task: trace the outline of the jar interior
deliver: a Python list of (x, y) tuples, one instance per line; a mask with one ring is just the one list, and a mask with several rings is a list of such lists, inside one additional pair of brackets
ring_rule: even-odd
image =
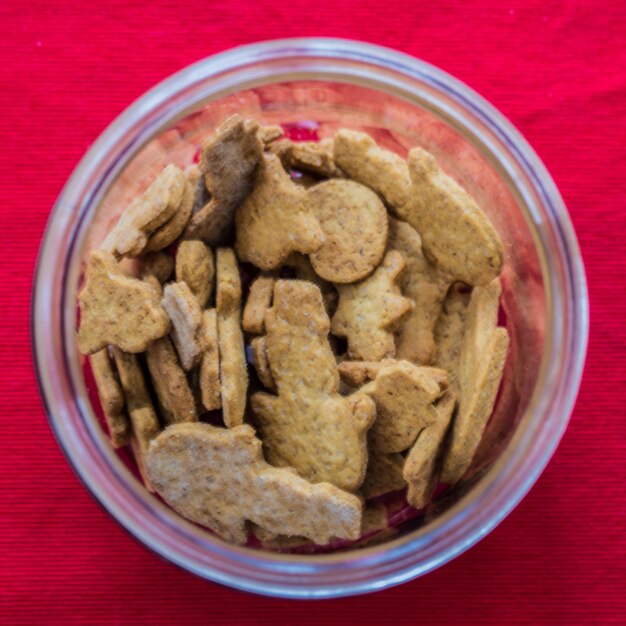
[[(489, 154), (480, 150), (467, 134), (425, 106), (421, 107), (400, 97), (351, 83), (297, 80), (263, 85), (207, 102), (184, 114), (140, 149), (130, 160), (107, 190), (89, 226), (81, 251), (82, 267), (90, 250), (97, 248), (130, 200), (144, 189), (157, 172), (168, 162), (184, 168), (196, 161), (201, 143), (225, 118), (234, 113), (255, 119), (264, 124), (280, 124), (292, 139), (322, 139), (345, 127), (368, 132), (381, 146), (405, 157), (412, 147), (421, 146), (433, 154), (444, 170), (468, 190), (489, 217), (501, 236), (505, 249), (505, 263), (502, 275), (501, 324), (507, 327), (511, 341), (503, 378), (495, 408), (471, 467), (462, 480), (452, 487), (440, 486), (433, 501), (423, 510), (417, 511), (405, 504), (403, 494), (391, 494), (379, 499), (387, 508), (389, 529), (372, 531), (355, 544), (338, 542), (326, 548), (288, 547), (283, 549), (303, 553), (355, 549), (411, 532), (437, 518), (462, 498), (502, 454), (521, 421), (537, 383), (543, 353), (546, 315), (546, 300), (540, 260), (521, 200)], [(86, 390), (93, 410), (89, 417), (105, 424), (88, 364), (83, 360)], [(139, 481), (138, 473), (130, 452), (123, 449), (117, 453)], [(260, 547), (252, 541), (250, 548)]]

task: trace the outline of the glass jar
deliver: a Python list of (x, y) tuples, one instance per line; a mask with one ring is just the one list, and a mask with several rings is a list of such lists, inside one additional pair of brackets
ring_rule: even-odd
[[(82, 159), (56, 203), (42, 243), (35, 281), (32, 313), (33, 345), (38, 381), (52, 428), (72, 467), (97, 500), (136, 538), (163, 557), (200, 576), (243, 590), (286, 597), (315, 598), (350, 595), (382, 589), (426, 573), (466, 550), (495, 527), (524, 496), (546, 465), (564, 432), (576, 397), (583, 368), (588, 329), (588, 300), (581, 256), (565, 206), (548, 172), (524, 139), (500, 113), (465, 85), (426, 63), (389, 49), (344, 40), (315, 38), (274, 41), (237, 48), (196, 63), (156, 86), (115, 120)], [(100, 242), (130, 195), (167, 161), (186, 166), (194, 159), (200, 140), (234, 111), (267, 123), (282, 123), (293, 135), (324, 137), (344, 126), (369, 132), (384, 146), (405, 156), (408, 149), (419, 144), (434, 154), (444, 168), (471, 192), (499, 230), (505, 246), (501, 323), (509, 328), (511, 347), (496, 408), (470, 470), (462, 482), (441, 496), (418, 518), (405, 525), (397, 535), (377, 545), (327, 554), (305, 555), (282, 554), (225, 544), (207, 531), (186, 521), (148, 492), (109, 443), (90, 402), (75, 339), (77, 291), (86, 253)]]

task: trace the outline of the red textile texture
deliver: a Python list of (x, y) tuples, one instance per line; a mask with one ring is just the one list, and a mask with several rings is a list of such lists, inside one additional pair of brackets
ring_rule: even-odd
[[(2, 398), (0, 473), (0, 622), (8, 624), (375, 624), (541, 624), (626, 623), (626, 376), (623, 363), (626, 352), (625, 244), (626, 218), (626, 4), (613, 0), (569, 2), (540, 0), (328, 1), (211, 0), (202, 3), (105, 1), (25, 2), (6, 0), (0, 4), (0, 138), (0, 232), (4, 243), (0, 287), (0, 379)], [(186, 64), (236, 45), (272, 38), (316, 35), (352, 38), (389, 46), (431, 62), (472, 86), (513, 121), (545, 161), (567, 203), (581, 244), (588, 275), (591, 304), (591, 337), (584, 381), (570, 426), (552, 462), (528, 496), (496, 530), (468, 552), (425, 578), (370, 596), (313, 603), (263, 598), (226, 589), (188, 574), (147, 551), (114, 523), (87, 493), (64, 460), (48, 426), (34, 380), (28, 328), (31, 283), (38, 246), (51, 206), (75, 164), (107, 124), (146, 89)]]

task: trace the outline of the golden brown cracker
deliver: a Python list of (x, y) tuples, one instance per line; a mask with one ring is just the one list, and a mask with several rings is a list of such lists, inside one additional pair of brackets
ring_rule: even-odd
[(399, 361), (381, 369), (374, 380), (361, 388), (360, 392), (369, 395), (376, 404), (376, 420), (368, 435), (370, 449), (386, 453), (401, 452), (409, 448), (421, 430), (433, 422), (437, 418), (433, 403), (442, 393), (440, 386), (436, 380), (430, 376), (428, 371), (407, 361)]
[(264, 145), (266, 147), (282, 137), (284, 135), (284, 131), (282, 127), (277, 125), (263, 125), (259, 127), (257, 134), (260, 140)]
[(319, 141), (303, 141), (295, 142), (289, 139), (283, 139), (272, 144), (269, 149), (279, 157), (284, 166), (287, 170), (292, 169), (311, 173), (321, 178), (333, 178), (345, 176), (344, 172), (335, 164), (333, 156), (333, 146), (334, 142), (332, 138), (326, 138)]
[(379, 147), (371, 136), (367, 134), (346, 129), (341, 129), (336, 133), (334, 141), (334, 161), (351, 178), (370, 188), (379, 194), (392, 209), (397, 209), (406, 203), (410, 192), (410, 180), (406, 161), (398, 155)]
[(236, 217), (236, 250), (240, 260), (250, 262), (264, 270), (277, 269), (293, 251), (307, 254), (319, 249), (324, 240), (324, 235), (318, 222), (306, 201), (306, 191), (292, 182), (276, 156), (267, 153), (258, 169), (254, 189), (237, 210)]
[(410, 314), (413, 308), (412, 301), (401, 296), (399, 277), (405, 266), (404, 257), (398, 251), (391, 251), (386, 254), (382, 263), (371, 275), (358, 283), (346, 285), (336, 285), (339, 292), (339, 305), (332, 319), (331, 330), (335, 335), (346, 338), (348, 343), (348, 357), (352, 359), (375, 361), (395, 356), (394, 332)]
[(195, 406), (195, 401), (184, 371), (179, 363), (174, 347), (168, 337), (163, 337), (149, 346), (146, 351), (146, 361), (152, 382), (158, 401), (162, 416), (166, 424), (170, 424), (179, 422), (196, 421), (198, 418)]
[(185, 190), (186, 182), (183, 172), (176, 166), (172, 164), (166, 166), (142, 195), (137, 198), (125, 209), (116, 225), (109, 233), (102, 244), (101, 249), (119, 255), (137, 256), (145, 249), (149, 238), (155, 231), (173, 217), (182, 202)]
[(449, 445), (445, 454), (442, 473), (442, 482), (453, 483), (459, 480), (470, 466), (476, 450), (492, 412), (501, 380), (509, 344), (509, 337), (506, 329), (497, 327), (499, 302), (501, 288), (497, 279), (485, 287), (475, 287), (470, 298), (460, 358), (459, 379), (459, 408), (453, 424)]
[(233, 115), (220, 125), (213, 136), (208, 139), (202, 146), (200, 165), (210, 197), (209, 202), (193, 214), (185, 232), (185, 239), (200, 239), (211, 245), (219, 245), (224, 243), (233, 227), (236, 210), (253, 188), (255, 177), (262, 155), (262, 145), (257, 135), (258, 124), (247, 120), (243, 120), (237, 115)]
[(416, 508), (421, 509), (428, 504), (439, 481), (440, 475), (441, 455), (452, 418), (456, 402), (455, 396), (448, 391), (438, 402), (435, 407), (436, 419), (428, 426), (421, 430), (405, 461), (403, 475), (408, 485), (407, 501)]
[(325, 181), (310, 188), (307, 193), (307, 200), (320, 224), (325, 237), (323, 245), (309, 257), (316, 274), (328, 281), (336, 283), (352, 283), (364, 278), (372, 272), (382, 259), (387, 244), (388, 230), (387, 211), (378, 196), (368, 188), (354, 181), (338, 179)]
[(246, 521), (250, 521), (271, 533), (306, 537), (318, 544), (325, 544), (333, 537), (355, 539), (359, 537), (362, 515), (362, 503), (358, 497), (344, 492), (330, 484), (312, 484), (288, 470), (270, 466), (263, 459), (261, 444), (250, 426), (242, 425), (229, 429), (222, 429), (201, 423), (173, 425), (166, 430), (151, 445), (147, 461), (149, 475), (158, 492), (168, 504), (186, 518), (210, 528), (226, 540), (241, 544), (247, 540)]
[(249, 333), (259, 335), (264, 333), (264, 322), (265, 314), (271, 304), (272, 297), (275, 279), (273, 275), (262, 273), (254, 280), (250, 286), (244, 310), (242, 323), (244, 331)]
[(112, 444), (117, 448), (127, 445), (130, 439), (130, 428), (129, 419), (125, 409), (125, 398), (115, 369), (110, 357), (108, 347), (90, 355), (89, 359), (101, 405), (109, 431)]
[(181, 235), (190, 219), (192, 212), (195, 190), (189, 181), (185, 181), (184, 195), (176, 211), (172, 217), (155, 231), (148, 240), (143, 252), (154, 252), (162, 250), (170, 245)]
[(267, 354), (267, 344), (265, 336), (260, 336), (252, 339), (250, 345), (252, 353), (253, 363), (258, 377), (261, 382), (268, 390), (275, 391), (276, 387), (272, 375)]
[(390, 217), (389, 222), (389, 249), (396, 250), (402, 253), (407, 263), (407, 267), (401, 276), (400, 283), (403, 295), (411, 299), (415, 304), (413, 311), (397, 332), (396, 339), (396, 358), (409, 360), (414, 363), (426, 365), (434, 362), (436, 355), (436, 346), (434, 338), (434, 328), (441, 311), (451, 279), (423, 255), (420, 235), (410, 225)]
[(457, 394), (459, 390), (458, 386), (461, 351), (466, 324), (467, 310), (470, 294), (451, 286), (444, 301), (443, 308), (435, 327), (434, 336), (437, 347), (437, 354), (436, 365), (448, 372), (449, 386)]
[(210, 200), (210, 195), (206, 187), (205, 179), (200, 169), (199, 164), (191, 164), (186, 170), (187, 181), (192, 186), (193, 192), (192, 215), (194, 215), (208, 204)]
[(431, 256), (445, 272), (470, 285), (486, 285), (502, 271), (504, 253), (501, 239), (492, 224), (473, 199), (456, 181), (441, 170), (433, 156), (420, 148), (414, 148), (409, 155), (409, 169), (412, 183), (409, 201), (398, 212), (401, 217), (415, 228), (420, 234), (424, 251)]
[(370, 449), (367, 469), (364, 482), (361, 488), (361, 492), (366, 499), (371, 499), (392, 492), (402, 489), (406, 486), (406, 482), (403, 476), (404, 459), (401, 455), (396, 453), (390, 454)]
[(190, 370), (199, 360), (202, 351), (198, 336), (201, 323), (202, 313), (197, 300), (185, 282), (169, 283), (164, 288), (161, 304), (169, 315), (172, 322), (171, 338), (176, 348), (181, 364), (186, 371)]
[(174, 260), (172, 256), (166, 252), (159, 252), (151, 253), (144, 255), (140, 258), (141, 262), (141, 276), (144, 280), (149, 276), (153, 276), (161, 284), (165, 283), (171, 276), (174, 270)]
[(179, 243), (176, 255), (176, 280), (185, 282), (198, 301), (200, 308), (206, 307), (213, 293), (213, 289), (215, 270), (212, 250), (202, 242), (197, 240), (189, 240)]
[(219, 347), (217, 324), (217, 314), (215, 309), (208, 309), (203, 312), (202, 324), (200, 331), (200, 340), (203, 351), (200, 363), (199, 374), (199, 384), (203, 406), (209, 411), (221, 408), (221, 393), (219, 363)]
[[(383, 359), (380, 361), (343, 361), (337, 364), (340, 376), (343, 382), (350, 387), (360, 387), (369, 381), (374, 380), (382, 368), (398, 363), (399, 359)], [(427, 374), (436, 381), (442, 390), (448, 388), (448, 375), (445, 369), (426, 366), (420, 366), (420, 370)]]
[(78, 343), (80, 351), (84, 354), (91, 354), (100, 350), (110, 344), (115, 345), (128, 352), (142, 352), (153, 341), (168, 333), (170, 326), (168, 316), (159, 303), (158, 296), (150, 285), (122, 273), (112, 254), (102, 251), (93, 251), (90, 255), (85, 274), (86, 278), (84, 288), (79, 294), (80, 314), (80, 324), (78, 334)]
[(301, 281), (278, 280), (275, 285), (273, 306), (266, 314), (266, 349), (273, 380), (278, 392), (278, 397), (259, 392), (251, 397), (251, 407), (261, 433), (268, 460), (275, 465), (293, 467), (304, 477), (315, 482), (327, 481), (347, 490), (356, 490), (363, 481), (367, 459), (366, 433), (375, 417), (374, 403), (366, 396), (358, 394), (345, 398), (338, 395), (339, 381), (334, 357), (327, 339), (329, 322), (319, 289), (314, 285)]
[(131, 444), (138, 467), (148, 490), (153, 491), (152, 485), (145, 471), (145, 459), (150, 443), (160, 433), (160, 424), (149, 394), (137, 355), (125, 352), (113, 345), (112, 352), (126, 400), (126, 404), (130, 420), (132, 431)]
[(220, 365), (221, 398), (224, 421), (228, 428), (242, 423), (245, 409), (248, 380), (243, 334), (241, 326), (241, 285), (236, 256), (231, 248), (218, 248), (216, 252), (216, 271), (217, 287), (216, 302)]

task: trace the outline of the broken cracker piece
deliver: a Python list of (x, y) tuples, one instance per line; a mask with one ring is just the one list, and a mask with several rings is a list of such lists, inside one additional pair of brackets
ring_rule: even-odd
[(403, 475), (408, 485), (407, 501), (416, 508), (421, 509), (428, 504), (439, 481), (441, 454), (450, 425), (456, 402), (455, 396), (448, 391), (435, 406), (435, 420), (428, 426), (421, 430), (405, 461)]
[(218, 336), (217, 323), (217, 315), (215, 309), (208, 309), (203, 312), (202, 323), (200, 331), (200, 340), (203, 350), (199, 371), (199, 384), (203, 406), (209, 411), (221, 408), (221, 391), (220, 384)]
[(442, 171), (433, 156), (420, 148), (414, 148), (409, 155), (409, 170), (412, 183), (409, 200), (397, 213), (420, 233), (424, 249), (445, 272), (470, 285), (486, 285), (502, 271), (504, 253), (501, 240), (495, 228), (470, 195), (457, 182)]
[(312, 484), (288, 470), (270, 466), (263, 459), (261, 444), (250, 425), (242, 425), (229, 429), (222, 429), (201, 423), (172, 425), (154, 441), (150, 448), (147, 461), (148, 473), (156, 489), (168, 504), (186, 518), (210, 528), (226, 540), (241, 544), (247, 540), (246, 520), (250, 521), (271, 533), (303, 536), (319, 544), (325, 544), (333, 537), (356, 539), (360, 532), (363, 505), (359, 498), (328, 484)]
[[(383, 359), (380, 361), (343, 361), (338, 364), (338, 368), (342, 381), (347, 385), (351, 387), (360, 387), (369, 381), (374, 380), (382, 368), (401, 362), (397, 359)], [(423, 366), (419, 366), (420, 370), (435, 380), (442, 390), (448, 389), (448, 375), (445, 369), (435, 367)]]
[(284, 135), (284, 131), (282, 127), (277, 125), (263, 125), (258, 128), (257, 134), (259, 139), (264, 145), (266, 147), (282, 137)]
[(244, 331), (253, 334), (263, 334), (264, 330), (264, 319), (266, 311), (270, 307), (275, 280), (274, 276), (262, 273), (254, 280), (250, 286), (246, 303), (244, 310), (242, 323)]
[(135, 459), (145, 484), (149, 491), (154, 490), (145, 470), (145, 459), (151, 441), (159, 434), (160, 424), (149, 394), (137, 355), (125, 352), (113, 345), (112, 352), (126, 399), (126, 404), (132, 429), (131, 443)]
[(413, 309), (412, 301), (401, 296), (401, 291), (397, 281), (406, 264), (402, 255), (396, 251), (391, 251), (386, 254), (382, 263), (371, 275), (358, 283), (346, 285), (336, 285), (339, 292), (339, 305), (332, 319), (331, 332), (336, 335), (347, 339), (349, 358), (354, 359), (374, 361), (395, 356), (395, 346), (393, 333), (410, 314)]
[(109, 349), (106, 347), (101, 350), (90, 355), (89, 359), (100, 401), (110, 435), (111, 441), (114, 447), (118, 448), (128, 444), (130, 439), (130, 426), (128, 416), (125, 409), (125, 397), (109, 354)]
[(253, 363), (258, 377), (261, 382), (268, 390), (275, 391), (276, 387), (271, 372), (267, 352), (267, 344), (265, 336), (260, 336), (252, 339), (250, 345), (252, 352)]
[(365, 479), (361, 488), (364, 498), (369, 499), (402, 489), (407, 485), (403, 475), (404, 458), (400, 454), (394, 453), (390, 454), (370, 449), (367, 469)]
[(186, 183), (185, 177), (181, 169), (171, 164), (166, 166), (142, 195), (137, 198), (125, 209), (116, 225), (109, 233), (102, 244), (102, 250), (119, 255), (137, 256), (145, 249), (149, 238), (155, 231), (173, 217), (183, 200)]
[(181, 422), (196, 421), (198, 417), (195, 407), (195, 401), (183, 369), (180, 365), (174, 347), (168, 337), (163, 337), (149, 346), (146, 351), (146, 360), (153, 387), (156, 393), (161, 413), (166, 424)]
[(399, 361), (381, 369), (375, 379), (360, 389), (360, 393), (365, 393), (373, 399), (376, 405), (376, 420), (368, 435), (370, 449), (386, 453), (401, 452), (407, 449), (412, 445), (420, 431), (431, 424), (438, 417), (432, 403), (441, 395), (442, 391), (436, 380), (429, 375), (428, 371), (407, 361)]
[(334, 143), (334, 162), (353, 179), (377, 192), (393, 210), (403, 207), (409, 198), (410, 188), (410, 180), (406, 161), (399, 155), (379, 147), (371, 136), (363, 133), (346, 129), (341, 129), (336, 133)]
[(185, 282), (198, 301), (200, 308), (205, 308), (213, 293), (213, 286), (215, 270), (212, 250), (202, 242), (197, 240), (182, 241), (178, 247), (176, 255), (176, 280)]
[(318, 250), (325, 239), (320, 226), (306, 201), (306, 191), (293, 183), (275, 155), (266, 154), (258, 169), (254, 188), (236, 212), (236, 250), (240, 260), (250, 262), (263, 270), (277, 269), (293, 251), (307, 254)]
[(84, 354), (91, 354), (100, 350), (110, 344), (115, 345), (128, 352), (142, 352), (153, 341), (167, 334), (170, 324), (167, 314), (159, 304), (158, 296), (150, 285), (124, 274), (112, 254), (102, 251), (91, 251), (85, 274), (85, 285), (79, 295), (80, 313), (80, 324), (78, 334), (78, 343), (80, 351)]
[(501, 290), (498, 279), (484, 287), (475, 287), (470, 298), (460, 358), (459, 379), (459, 409), (453, 424), (449, 445), (445, 453), (442, 474), (442, 482), (453, 483), (459, 480), (469, 467), (492, 412), (501, 380), (509, 344), (509, 337), (506, 328), (497, 327), (500, 292)]
[(169, 283), (165, 286), (161, 303), (171, 318), (172, 323), (171, 338), (176, 348), (183, 368), (188, 372), (198, 362), (201, 352), (201, 347), (198, 337), (202, 314), (200, 307), (197, 300), (185, 282)]
[(336, 283), (352, 283), (364, 278), (372, 272), (381, 261), (387, 244), (388, 230), (388, 221), (387, 212), (379, 197), (368, 188), (354, 181), (341, 179), (326, 181), (312, 187), (307, 192), (307, 201), (319, 223), (326, 238), (321, 247), (310, 255), (310, 262), (317, 275), (328, 281)]
[(286, 170), (293, 169), (310, 173), (322, 178), (335, 178), (345, 176), (344, 172), (334, 163), (333, 150), (334, 139), (326, 138), (319, 141), (303, 141), (295, 142), (289, 139), (283, 139), (272, 144), (269, 149), (279, 157)]
[(190, 219), (192, 212), (195, 191), (190, 182), (186, 179), (185, 184), (183, 197), (173, 216), (153, 233), (148, 240), (143, 252), (154, 252), (162, 250), (170, 245), (181, 235)]
[(434, 362), (436, 355), (436, 346), (434, 338), (434, 328), (442, 308), (445, 296), (452, 279), (426, 258), (423, 254), (420, 235), (410, 225), (390, 217), (389, 222), (389, 249), (396, 250), (402, 253), (407, 263), (407, 267), (401, 276), (400, 283), (403, 295), (414, 301), (415, 307), (396, 334), (396, 356), (414, 363), (426, 365)]
[(241, 285), (236, 256), (231, 248), (218, 248), (216, 252), (216, 273), (217, 289), (216, 298), (217, 324), (219, 347), (221, 392), (224, 421), (227, 427), (232, 427), (242, 423), (246, 404), (246, 396), (248, 381), (243, 334), (241, 326)]
[(211, 245), (219, 245), (224, 244), (233, 227), (236, 210), (253, 188), (255, 177), (262, 155), (262, 145), (257, 135), (258, 125), (250, 120), (242, 120), (238, 115), (233, 115), (221, 124), (216, 131), (202, 146), (200, 168), (205, 180), (205, 185), (211, 197), (208, 203), (192, 215), (184, 235), (186, 239), (200, 239)]

